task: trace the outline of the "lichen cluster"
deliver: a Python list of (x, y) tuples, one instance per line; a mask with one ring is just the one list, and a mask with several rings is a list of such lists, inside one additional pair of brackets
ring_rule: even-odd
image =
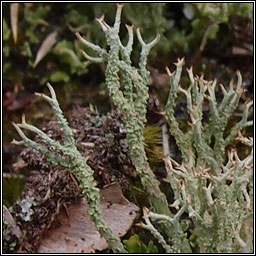
[[(89, 214), (97, 229), (101, 235), (105, 238), (108, 243), (110, 248), (115, 252), (126, 252), (119, 238), (111, 230), (104, 220), (100, 206), (100, 199), (99, 188), (96, 187), (96, 183), (93, 175), (93, 171), (87, 163), (85, 158), (81, 155), (76, 146), (74, 137), (72, 131), (63, 115), (58, 103), (54, 90), (49, 83), (47, 85), (51, 93), (51, 97), (41, 94), (36, 94), (46, 100), (51, 106), (59, 124), (64, 134), (64, 142), (62, 145), (60, 142), (53, 140), (46, 134), (42, 131), (34, 126), (27, 124), (25, 120), (25, 116), (22, 117), (22, 123), (20, 124), (12, 123), (22, 139), (21, 141), (14, 140), (13, 143), (20, 145), (24, 145), (33, 148), (46, 156), (47, 160), (56, 165), (59, 165), (69, 169), (75, 176), (79, 182), (80, 189), (90, 207)], [(44, 142), (50, 146), (51, 150), (36, 142), (28, 138), (21, 129), (32, 131), (41, 137), (44, 141)]]
[[(168, 70), (171, 87), (166, 109), (166, 115), (169, 126), (169, 132), (173, 135), (182, 154), (183, 160), (180, 164), (171, 159), (168, 152), (165, 159), (169, 182), (174, 190), (175, 196), (172, 206), (178, 210), (174, 218), (167, 220), (174, 224), (184, 212), (188, 214), (194, 226), (193, 235), (201, 253), (233, 253), (238, 251), (247, 252), (252, 251), (252, 213), (253, 153), (252, 149), (253, 143), (252, 138), (246, 138), (241, 134), (241, 130), (252, 125), (253, 121), (248, 121), (248, 113), (253, 102), (245, 103), (241, 120), (235, 124), (228, 135), (225, 135), (227, 124), (238, 105), (243, 91), (241, 74), (237, 71), (237, 81), (235, 85), (232, 79), (228, 92), (221, 84), (220, 89), (223, 95), (219, 103), (215, 96), (217, 81), (208, 81), (193, 75), (192, 68), (187, 70), (190, 80), (190, 86), (185, 90), (179, 84), (184, 60), (178, 60), (176, 71), (172, 73)], [(187, 103), (187, 109), (190, 119), (189, 128), (186, 133), (182, 133), (174, 116), (175, 101), (178, 92), (185, 94)], [(228, 145), (235, 139), (247, 145), (251, 152), (242, 160), (235, 148), (227, 150)], [(207, 100), (209, 104), (210, 112), (207, 122), (203, 115), (203, 106)]]
[[(166, 180), (174, 192), (174, 199), (171, 205), (168, 204), (167, 197), (159, 188), (160, 183), (152, 171), (146, 155), (143, 131), (146, 122), (147, 104), (149, 96), (148, 87), (149, 72), (146, 67), (149, 52), (159, 39), (159, 35), (150, 43), (146, 44), (143, 40), (138, 27), (136, 31), (138, 40), (142, 48), (138, 67), (134, 66), (131, 60), (133, 41), (133, 26), (126, 26), (128, 33), (128, 41), (125, 47), (121, 42), (119, 35), (122, 5), (117, 5), (117, 11), (113, 28), (104, 21), (104, 16), (97, 19), (106, 37), (107, 49), (103, 49), (99, 46), (89, 42), (77, 33), (77, 37), (83, 44), (96, 52), (99, 57), (91, 57), (83, 51), (83, 55), (93, 63), (106, 63), (106, 82), (110, 96), (115, 106), (122, 113), (129, 155), (148, 197), (150, 209), (144, 209), (144, 219), (146, 223), (139, 223), (141, 227), (150, 231), (168, 253), (190, 253), (195, 250), (204, 253), (219, 253), (252, 252), (252, 213), (253, 187), (252, 172), (253, 158), (252, 151), (242, 159), (235, 149), (227, 149), (235, 139), (245, 144), (252, 150), (253, 139), (244, 137), (241, 132), (246, 127), (250, 126), (254, 123), (248, 120), (248, 115), (252, 102), (246, 102), (241, 120), (231, 130), (226, 136), (227, 125), (239, 103), (240, 98), (243, 92), (241, 75), (238, 71), (236, 84), (231, 80), (228, 92), (222, 84), (219, 88), (223, 95), (220, 101), (216, 98), (217, 81), (207, 81), (200, 77), (194, 76), (191, 68), (187, 70), (190, 81), (189, 87), (185, 90), (180, 84), (184, 59), (178, 59), (175, 71), (171, 73), (167, 67), (167, 73), (170, 79), (170, 90), (165, 112), (170, 134), (174, 137), (184, 160), (180, 163), (171, 158), (168, 147), (169, 143), (167, 129), (163, 127), (163, 143), (164, 159), (168, 176)], [(46, 134), (32, 125), (27, 124), (24, 117), (21, 124), (13, 124), (23, 141), (14, 141), (15, 144), (29, 146), (40, 152), (51, 162), (69, 169), (75, 176), (79, 182), (79, 186), (90, 207), (89, 213), (99, 232), (106, 240), (110, 248), (115, 252), (126, 252), (119, 238), (115, 236), (104, 221), (99, 204), (99, 188), (96, 187), (93, 169), (87, 164), (85, 159), (78, 149), (72, 132), (59, 107), (53, 88), (48, 84), (52, 97), (40, 94), (52, 107), (64, 135), (63, 143), (53, 140)], [(182, 131), (175, 116), (178, 93), (185, 94), (189, 119), (187, 131)], [(34, 132), (41, 137), (48, 148), (28, 138), (21, 129), (25, 129)], [(205, 118), (203, 106), (208, 102), (210, 110), (209, 117)], [(169, 208), (173, 208), (174, 215)], [(155, 226), (156, 221), (159, 225)]]
[[(174, 137), (184, 160), (180, 164), (170, 157), (166, 127), (163, 131), (163, 144), (167, 174), (167, 181), (171, 186), (174, 193), (174, 200), (170, 206), (178, 212), (172, 217), (144, 209), (144, 217), (146, 224), (141, 222), (140, 226), (150, 231), (168, 252), (180, 252), (185, 242), (189, 243), (191, 248), (201, 253), (232, 253), (239, 252), (248, 253), (253, 251), (253, 233), (252, 229), (253, 213), (253, 139), (244, 137), (241, 132), (245, 128), (252, 125), (254, 121), (248, 120), (249, 109), (252, 105), (252, 101), (245, 104), (241, 120), (234, 125), (229, 133), (225, 134), (228, 122), (238, 105), (243, 91), (241, 74), (237, 72), (237, 83), (231, 80), (228, 92), (220, 83), (220, 89), (223, 94), (222, 101), (217, 101), (215, 93), (217, 81), (207, 81), (200, 77), (194, 76), (191, 68), (187, 70), (190, 81), (190, 85), (186, 90), (181, 87), (180, 81), (184, 59), (179, 59), (176, 64), (176, 69), (172, 74), (167, 67), (167, 72), (170, 78), (170, 91), (166, 106), (166, 116), (169, 127), (169, 133)], [(187, 131), (183, 133), (175, 116), (175, 110), (178, 93), (183, 93), (186, 99), (189, 118)], [(169, 222), (175, 231), (173, 236), (169, 237), (174, 244), (170, 249), (157, 229), (151, 224), (150, 219), (159, 222)], [(235, 148), (227, 150), (227, 147), (235, 140), (245, 144), (251, 150), (242, 160)], [(189, 216), (189, 224), (184, 231), (182, 227), (184, 222), (181, 218), (185, 213)], [(209, 104), (210, 110), (209, 116), (204, 117), (204, 108), (207, 100)], [(192, 224), (193, 230), (189, 238), (187, 237), (188, 229)]]

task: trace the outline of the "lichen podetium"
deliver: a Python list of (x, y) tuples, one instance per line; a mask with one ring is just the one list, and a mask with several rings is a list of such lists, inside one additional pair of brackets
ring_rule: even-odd
[[(109, 26), (104, 20), (104, 15), (97, 20), (105, 34), (108, 50), (106, 50), (85, 40), (78, 32), (76, 34), (77, 38), (88, 47), (97, 52), (100, 57), (90, 57), (83, 50), (83, 55), (90, 61), (96, 63), (102, 62), (107, 64), (106, 73), (106, 82), (109, 92), (111, 98), (116, 107), (120, 110), (123, 115), (125, 124), (129, 149), (129, 154), (134, 165), (141, 179), (142, 184), (147, 194), (152, 210), (156, 212), (172, 216), (172, 214), (169, 209), (166, 197), (159, 187), (160, 184), (150, 167), (145, 151), (144, 144), (143, 130), (146, 121), (147, 103), (149, 97), (148, 86), (149, 71), (146, 69), (148, 55), (151, 49), (159, 41), (159, 35), (151, 42), (147, 44), (142, 38), (139, 28), (136, 29), (137, 38), (142, 48), (140, 56), (139, 69), (133, 66), (130, 56), (132, 51), (133, 41), (133, 26), (126, 25), (128, 32), (128, 41), (126, 46), (122, 45), (119, 35), (121, 20), (121, 13), (123, 5), (118, 4), (115, 20), (113, 27)], [(191, 252), (188, 242), (184, 237), (184, 242), (182, 248), (178, 245), (176, 252)], [(173, 232), (170, 224), (166, 222), (162, 225), (165, 233), (172, 238)], [(122, 79), (119, 78), (122, 73)]]
[[(89, 206), (89, 210), (88, 212), (90, 216), (101, 236), (105, 238), (110, 248), (116, 253), (125, 253), (126, 251), (118, 236), (114, 234), (106, 222), (104, 221), (102, 211), (100, 205), (100, 199), (99, 188), (96, 187), (96, 183), (93, 175), (93, 171), (87, 163), (83, 156), (81, 155), (76, 146), (72, 131), (59, 106), (54, 90), (49, 83), (47, 85), (51, 93), (51, 97), (41, 94), (36, 93), (36, 95), (40, 96), (48, 102), (51, 106), (59, 124), (65, 136), (64, 144), (62, 144), (57, 141), (52, 140), (49, 136), (39, 129), (34, 126), (27, 124), (25, 120), (25, 116), (23, 115), (21, 124), (12, 123), (22, 139), (21, 141), (12, 140), (15, 145), (23, 145), (31, 147), (46, 156), (47, 160), (53, 164), (62, 166), (68, 168), (75, 175), (79, 182), (79, 186)], [(21, 129), (32, 131), (41, 137), (48, 146), (48, 148), (38, 143), (33, 141), (26, 136)]]

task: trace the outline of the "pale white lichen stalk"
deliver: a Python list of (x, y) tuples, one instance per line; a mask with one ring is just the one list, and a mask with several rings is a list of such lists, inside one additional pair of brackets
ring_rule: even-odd
[[(149, 210), (146, 208), (144, 208), (143, 211), (143, 219), (144, 219), (146, 224), (145, 224), (142, 222), (136, 225), (147, 230), (151, 232), (151, 233), (157, 240), (161, 246), (165, 249), (166, 253), (172, 253), (174, 252), (171, 246), (167, 244), (164, 238), (161, 234), (154, 226), (151, 222), (149, 216)], [(168, 218), (170, 218), (165, 215), (162, 215)]]
[[(172, 73), (167, 69), (171, 86), (166, 108), (166, 115), (170, 132), (174, 137), (182, 154), (183, 160), (180, 164), (175, 161), (167, 154), (165, 160), (168, 176), (167, 178), (173, 189), (175, 198), (172, 206), (178, 210), (185, 209), (194, 226), (193, 235), (201, 253), (234, 253), (239, 251), (246, 252), (252, 252), (252, 234), (250, 226), (252, 222), (253, 178), (253, 165), (252, 138), (244, 138), (240, 131), (244, 128), (253, 124), (248, 118), (249, 109), (253, 102), (246, 103), (241, 120), (233, 127), (228, 135), (224, 135), (228, 122), (238, 105), (242, 92), (242, 77), (238, 71), (236, 87), (232, 80), (228, 91), (220, 84), (220, 88), (223, 94), (222, 101), (218, 103), (215, 94), (217, 81), (208, 81), (193, 75), (192, 68), (187, 70), (191, 85), (185, 90), (179, 84), (184, 60), (180, 59), (176, 65), (176, 70)], [(175, 116), (175, 109), (178, 93), (185, 94), (187, 103), (187, 110), (191, 120), (188, 131), (184, 133), (180, 128)], [(234, 139), (239, 140), (251, 149), (251, 153), (241, 160), (236, 150), (227, 151), (227, 147)], [(209, 101), (210, 112), (208, 121), (203, 120), (203, 106), (206, 101)], [(186, 200), (183, 199), (186, 194)]]
[[(188, 209), (189, 205), (187, 204), (186, 195), (184, 184), (182, 184), (181, 187), (181, 191), (184, 203), (182, 207), (178, 210), (176, 214), (172, 217), (162, 214), (160, 214), (152, 212), (145, 208), (143, 209), (143, 213), (144, 213), (143, 217), (146, 223), (147, 224), (141, 223), (137, 224), (139, 226), (150, 231), (152, 234), (158, 241), (162, 246), (165, 249), (166, 253), (180, 253), (181, 249), (185, 245), (186, 247), (187, 241), (187, 235), (182, 229), (180, 219), (184, 212)], [(172, 244), (172, 246), (168, 245), (161, 234), (153, 225), (150, 221), (150, 219), (154, 221), (158, 221), (159, 223), (163, 222), (165, 223), (169, 223), (170, 227), (174, 231), (170, 237)]]
[[(72, 131), (59, 106), (54, 90), (49, 83), (47, 85), (50, 91), (51, 97), (44, 94), (35, 93), (40, 96), (50, 104), (60, 126), (64, 134), (64, 145), (57, 141), (53, 140), (46, 134), (42, 131), (34, 126), (27, 124), (23, 114), (21, 124), (12, 123), (22, 139), (21, 141), (12, 140), (15, 145), (24, 145), (32, 148), (38, 151), (44, 155), (48, 161), (55, 165), (66, 167), (75, 175), (79, 182), (79, 186), (89, 206), (89, 214), (101, 236), (105, 238), (110, 248), (117, 253), (122, 253), (126, 252), (119, 238), (112, 231), (108, 225), (104, 220), (100, 206), (100, 197), (99, 190), (96, 186), (93, 174), (93, 170), (87, 164), (85, 158), (81, 155), (76, 146)], [(32, 131), (43, 139), (47, 146), (44, 146), (28, 138), (21, 129)]]
[[(247, 103), (244, 109), (243, 117), (232, 130), (232, 131), (225, 139), (224, 134), (227, 124), (238, 104), (243, 91), (242, 86), (242, 78), (240, 72), (237, 72), (238, 79), (235, 89), (233, 79), (230, 83), (228, 92), (221, 83), (220, 86), (221, 90), (223, 93), (223, 100), (218, 105), (215, 94), (215, 88), (217, 84), (217, 81), (207, 81), (203, 79), (203, 77), (194, 76), (191, 68), (186, 70), (190, 79), (190, 85), (185, 91), (179, 84), (183, 67), (185, 63), (183, 59), (178, 59), (176, 66), (176, 70), (172, 74), (167, 67), (167, 73), (170, 79), (170, 91), (166, 106), (166, 117), (168, 121), (170, 134), (174, 136), (177, 144), (182, 154), (184, 161), (188, 162), (192, 154), (194, 160), (197, 153), (199, 160), (207, 160), (215, 172), (219, 172), (220, 170), (218, 166), (223, 162), (225, 154), (225, 149), (233, 140), (236, 137), (239, 130), (252, 125), (252, 121), (248, 121), (248, 109), (252, 106), (252, 102)], [(187, 104), (187, 110), (191, 120), (190, 129), (186, 132), (182, 132), (176, 119), (174, 113), (178, 93), (182, 93), (186, 96)], [(210, 113), (208, 124), (203, 124), (203, 105), (206, 100), (209, 101)], [(210, 148), (211, 140), (214, 139), (214, 146)]]

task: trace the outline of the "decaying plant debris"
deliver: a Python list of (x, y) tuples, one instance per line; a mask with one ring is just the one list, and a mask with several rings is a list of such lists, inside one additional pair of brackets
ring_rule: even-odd
[[(121, 115), (117, 110), (110, 113), (106, 116), (101, 116), (88, 108), (83, 108), (78, 106), (74, 106), (71, 113), (70, 124), (76, 140), (76, 144), (79, 149), (84, 155), (88, 163), (95, 171), (95, 178), (98, 182), (98, 186), (102, 187), (114, 181), (119, 181), (123, 180), (125, 186), (125, 180), (130, 176), (136, 176), (136, 174), (130, 160), (127, 156), (126, 134)], [(30, 148), (27, 148), (20, 154), (26, 162), (35, 167), (50, 167), (43, 155)], [(43, 130), (53, 139), (63, 142), (63, 134), (56, 121), (50, 121)], [(43, 143), (39, 136), (35, 137), (38, 142)]]

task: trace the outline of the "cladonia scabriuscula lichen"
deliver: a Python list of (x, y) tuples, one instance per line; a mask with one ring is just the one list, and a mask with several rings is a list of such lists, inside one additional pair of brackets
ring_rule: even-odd
[[(130, 57), (133, 46), (133, 26), (126, 25), (128, 33), (128, 43), (124, 46), (121, 42), (119, 35), (122, 6), (118, 4), (113, 28), (104, 21), (104, 15), (97, 20), (105, 34), (108, 49), (104, 49), (86, 40), (77, 32), (76, 35), (79, 40), (97, 53), (99, 57), (92, 57), (83, 51), (83, 55), (90, 61), (96, 63), (106, 63), (106, 82), (111, 99), (123, 115), (129, 155), (140, 177), (151, 206), (150, 210), (144, 209), (144, 219), (146, 223), (139, 223), (141, 227), (150, 231), (167, 252), (176, 253), (186, 252), (190, 253), (195, 242), (201, 253), (217, 253), (252, 252), (252, 217), (253, 183), (252, 175), (253, 157), (252, 151), (242, 159), (235, 149), (226, 149), (235, 139), (252, 149), (253, 140), (242, 135), (241, 130), (253, 124), (248, 115), (252, 102), (245, 103), (242, 117), (226, 136), (225, 132), (228, 122), (238, 105), (243, 91), (241, 74), (237, 71), (237, 83), (231, 82), (228, 90), (221, 84), (220, 89), (223, 94), (222, 102), (217, 102), (215, 93), (217, 81), (206, 81), (202, 77), (194, 76), (191, 68), (187, 70), (190, 81), (190, 86), (186, 90), (180, 86), (180, 80), (185, 59), (177, 59), (176, 69), (172, 74), (167, 67), (167, 73), (170, 79), (170, 91), (166, 106), (166, 117), (169, 128), (169, 133), (173, 136), (182, 155), (183, 160), (180, 164), (170, 158), (167, 146), (164, 147), (166, 169), (168, 174), (167, 179), (174, 193), (174, 200), (170, 206), (175, 208), (175, 214), (171, 213), (166, 196), (159, 188), (159, 182), (152, 171), (148, 162), (144, 147), (143, 130), (146, 122), (147, 102), (149, 97), (148, 86), (149, 73), (146, 68), (147, 58), (151, 48), (158, 42), (159, 36), (149, 43), (145, 43), (137, 27), (136, 32), (138, 40), (142, 48), (138, 68), (133, 65)], [(64, 145), (53, 140), (39, 129), (26, 123), (24, 115), (21, 124), (13, 124), (23, 141), (13, 141), (18, 145), (25, 145), (33, 148), (45, 155), (50, 162), (69, 168), (75, 175), (80, 183), (80, 187), (90, 207), (89, 213), (99, 232), (107, 241), (110, 248), (115, 252), (126, 252), (119, 238), (115, 236), (103, 219), (99, 203), (99, 190), (96, 186), (93, 176), (93, 172), (77, 149), (72, 132), (58, 104), (53, 88), (48, 84), (52, 97), (37, 93), (50, 104), (65, 135)], [(190, 121), (186, 133), (181, 130), (175, 116), (175, 110), (178, 93), (185, 94)], [(41, 137), (51, 149), (29, 139), (21, 129), (32, 131)], [(205, 102), (209, 103), (210, 112), (208, 121), (203, 120), (203, 107)], [(184, 221), (180, 218), (185, 216), (194, 228), (188, 237), (188, 227), (184, 228)], [(31, 216), (29, 203), (23, 205), (26, 220)], [(163, 144), (168, 145), (167, 129), (163, 130)], [(158, 229), (152, 224), (150, 220), (156, 221), (160, 224)]]
[[(23, 145), (31, 147), (46, 156), (47, 160), (53, 164), (62, 166), (67, 168), (74, 173), (79, 182), (79, 185), (84, 196), (89, 206), (89, 214), (96, 227), (99, 232), (106, 240), (110, 248), (115, 252), (126, 252), (119, 238), (111, 230), (104, 220), (100, 206), (100, 199), (99, 188), (96, 187), (96, 183), (93, 176), (93, 171), (78, 150), (76, 146), (72, 131), (59, 106), (54, 90), (49, 83), (47, 85), (51, 93), (51, 97), (44, 94), (40, 94), (36, 93), (36, 95), (40, 96), (48, 102), (51, 106), (59, 124), (62, 129), (65, 136), (64, 144), (53, 140), (46, 134), (42, 131), (34, 126), (27, 124), (25, 120), (25, 116), (23, 115), (21, 124), (17, 124), (13, 123), (13, 125), (21, 137), (21, 141), (14, 140), (13, 143), (17, 145)], [(23, 129), (28, 130), (33, 132), (40, 136), (48, 146), (48, 148), (38, 143), (33, 141), (26, 136), (22, 130)]]

